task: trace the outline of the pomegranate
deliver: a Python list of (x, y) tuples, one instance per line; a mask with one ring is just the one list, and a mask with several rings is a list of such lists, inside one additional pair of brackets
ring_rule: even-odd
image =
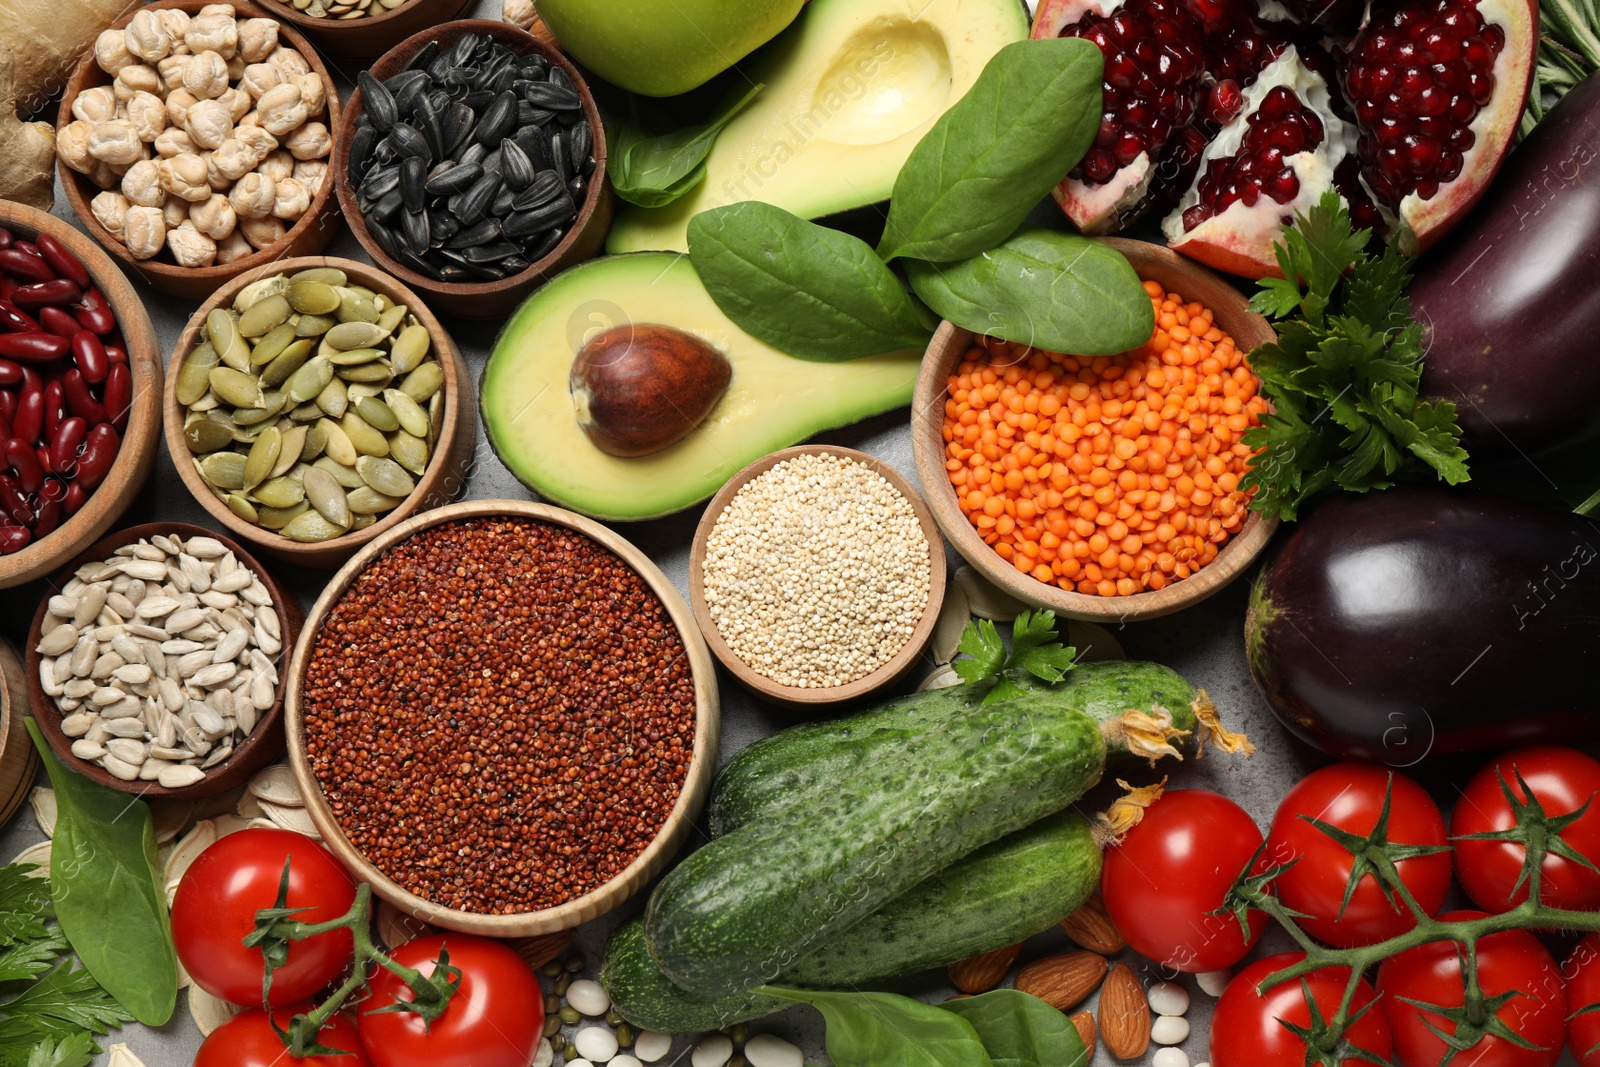
[(1364, 0), (1042, 0), (1033, 27), (1034, 38), (1077, 36), (1094, 41), (1106, 55), (1102, 120), (1093, 146), (1054, 194), (1067, 215), (1084, 233), (1105, 233), (1126, 226), (1152, 205), (1172, 210), (1162, 226), (1174, 248), (1219, 268), (1254, 278), (1278, 272), (1272, 246), (1285, 222), (1331, 187), (1344, 196), (1356, 225), (1374, 229), (1413, 253), (1431, 245), (1478, 200), (1510, 147), (1530, 85), (1537, 37), (1537, 0), (1372, 0), (1370, 10)]

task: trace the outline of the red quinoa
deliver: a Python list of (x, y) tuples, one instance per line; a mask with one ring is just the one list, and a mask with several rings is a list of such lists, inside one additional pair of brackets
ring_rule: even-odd
[(518, 517), (447, 522), (421, 532), (369, 563), (329, 614), (310, 653), (303, 699), (307, 754), (335, 818), (370, 861), (403, 888), (433, 903), (469, 912), (504, 914), (554, 907), (596, 889), (638, 857), (666, 822), (682, 791), (693, 749), (695, 710), (693, 682), (683, 643), (662, 602), (624, 561), (581, 533)]

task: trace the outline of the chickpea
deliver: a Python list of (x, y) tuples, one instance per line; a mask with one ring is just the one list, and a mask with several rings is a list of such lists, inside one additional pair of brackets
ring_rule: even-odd
[(191, 203), (178, 197), (169, 197), (162, 209), (163, 215), (166, 225), (169, 230), (181, 225), (188, 217)]
[(160, 73), (153, 67), (142, 64), (133, 64), (123, 68), (115, 77), (112, 88), (115, 98), (122, 102), (128, 101), (136, 92), (143, 91), (159, 96), (164, 88)]
[(215, 263), (220, 264), (226, 264), (250, 255), (255, 251), (241, 233), (236, 229), (218, 243)]
[(153, 143), (153, 148), (162, 159), (169, 159), (181, 154), (194, 154), (197, 150), (187, 133), (180, 128), (168, 127), (159, 134)]
[(118, 102), (110, 86), (99, 86), (79, 92), (74, 98), (71, 109), (74, 118), (93, 124), (114, 119)]
[(277, 136), (282, 136), (304, 124), (309, 116), (298, 85), (290, 83), (277, 86), (257, 101), (257, 111), (260, 117), (262, 127)]
[(159, 97), (151, 93), (139, 92), (127, 103), (127, 118), (141, 140), (149, 143), (154, 142), (167, 127), (168, 113), (165, 105)]
[(311, 73), (289, 75), (286, 79), (300, 88), (303, 102), (305, 103), (309, 117), (321, 114), (326, 105), (326, 89), (324, 80), (319, 74)]
[(251, 110), (252, 100), (248, 93), (236, 88), (230, 88), (220, 95), (217, 99), (229, 108), (231, 120), (236, 124)]
[(189, 50), (185, 39), (190, 23), (190, 15), (180, 8), (158, 9), (155, 14), (162, 23), (172, 42), (172, 54), (187, 54)]
[(238, 48), (238, 29), (231, 7), (225, 12), (216, 9), (220, 5), (210, 5), (191, 19), (184, 39), (191, 50), (197, 54), (211, 50), (225, 60), (235, 55)]
[(202, 100), (188, 109), (183, 126), (193, 142), (202, 149), (214, 149), (228, 137), (233, 127), (232, 116), (226, 105), (216, 100)]
[(190, 268), (210, 266), (215, 260), (217, 249), (215, 241), (200, 231), (191, 219), (168, 231), (166, 235), (166, 243), (178, 265)]
[(149, 259), (157, 255), (165, 245), (167, 230), (166, 221), (160, 208), (135, 206), (128, 209), (124, 221), (125, 243), (131, 255), (140, 260)]
[(236, 54), (227, 60), (227, 66), (230, 82), (235, 83), (241, 78), (244, 70), (248, 65), (241, 55)]
[(134, 14), (125, 31), (125, 46), (131, 54), (150, 64), (156, 63), (168, 55), (172, 45), (172, 39), (166, 26), (153, 10), (143, 9)]
[(238, 217), (250, 219), (264, 218), (272, 214), (276, 203), (276, 182), (256, 170), (242, 176), (231, 189), (228, 197), (230, 205)]
[(241, 126), (234, 129), (232, 137), (242, 142), (254, 152), (255, 158), (252, 168), (266, 158), (270, 153), (279, 148), (279, 141), (264, 129), (258, 126)]
[(284, 74), (301, 74), (310, 72), (310, 66), (304, 57), (296, 50), (281, 43), (268, 57), (265, 61), (274, 65)]
[(297, 221), (309, 210), (311, 197), (310, 192), (302, 182), (293, 177), (276, 183), (274, 204), (271, 212), (274, 217), (290, 222)]
[(207, 151), (199, 153), (199, 158), (203, 161), (207, 169), (207, 185), (212, 192), (225, 192), (230, 189), (234, 180), (223, 171), (222, 166), (228, 166), (230, 162), (227, 158), (221, 160), (221, 167), (214, 152)]
[(162, 187), (171, 195), (185, 201), (194, 202), (208, 198), (212, 191), (207, 180), (207, 168), (204, 159), (199, 154), (184, 154), (161, 160), (158, 164)]
[(141, 160), (133, 165), (121, 179), (121, 194), (133, 205), (158, 208), (164, 205), (168, 194), (161, 184), (159, 164), (154, 160)]
[(97, 64), (107, 73), (114, 76), (124, 68), (139, 62), (128, 50), (125, 33), (120, 30), (106, 29), (96, 38), (94, 49)]
[(94, 160), (88, 175), (90, 181), (102, 190), (114, 190), (120, 187), (121, 173), (119, 168), (100, 160)]
[(97, 194), (90, 202), (91, 212), (102, 227), (116, 239), (126, 244), (124, 225), (127, 214), (132, 206), (127, 198), (120, 192), (104, 191)]
[(241, 219), (238, 225), (239, 231), (255, 249), (264, 249), (282, 239), (288, 230), (283, 221), (274, 217), (268, 217), (261, 219)]
[(237, 28), (238, 52), (247, 63), (259, 63), (272, 53), (278, 45), (279, 26), (276, 20), (265, 18), (251, 18), (238, 21)]
[(184, 87), (200, 99), (214, 99), (221, 96), (229, 88), (229, 75), (226, 62), (221, 55), (214, 51), (205, 51), (192, 56), (184, 71)]
[(260, 162), (264, 154), (257, 151), (237, 137), (229, 137), (211, 153), (210, 166), (230, 183), (236, 181), (245, 174), (253, 170)]
[(121, 120), (97, 124), (88, 134), (88, 155), (109, 164), (131, 164), (146, 157), (147, 147), (140, 139), (137, 132), (131, 123)]
[(276, 66), (259, 62), (248, 65), (240, 78), (238, 88), (248, 94), (252, 100), (257, 100), (270, 90), (283, 83), (284, 77)]
[(189, 108), (193, 107), (198, 101), (198, 97), (184, 88), (179, 88), (168, 93), (165, 101), (168, 113), (168, 122), (171, 127), (184, 127)]
[(299, 167), (290, 153), (285, 149), (279, 149), (269, 153), (264, 159), (257, 169), (265, 176), (274, 182), (286, 179), (292, 176)]
[(170, 92), (181, 87), (186, 69), (192, 57), (186, 54), (184, 55), (169, 55), (158, 62), (157, 69), (166, 92)]
[(213, 195), (205, 201), (192, 205), (189, 210), (189, 218), (197, 230), (213, 240), (220, 241), (226, 238), (234, 232), (237, 224), (237, 216), (227, 196), (218, 193)]
[(88, 149), (90, 132), (98, 125), (82, 119), (77, 119), (62, 128), (57, 135), (56, 141), (57, 155), (71, 170), (88, 175), (92, 169), (95, 161), (90, 155)]
[(326, 159), (298, 161), (294, 167), (293, 177), (305, 185), (313, 197), (317, 196), (325, 180), (328, 164)]
[(320, 122), (308, 122), (288, 134), (284, 139), (283, 143), (298, 160), (322, 159), (331, 153), (331, 136), (326, 126)]

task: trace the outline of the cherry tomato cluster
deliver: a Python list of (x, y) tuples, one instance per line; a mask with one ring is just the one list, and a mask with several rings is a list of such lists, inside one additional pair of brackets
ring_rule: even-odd
[[(1540, 869), (1539, 903), (1545, 908), (1600, 912), (1600, 804), (1600, 761), (1565, 747), (1533, 747), (1505, 753), (1480, 770), (1463, 790), (1448, 826), (1436, 803), (1414, 780), (1380, 767), (1343, 763), (1311, 773), (1284, 796), (1265, 838), (1242, 807), (1217, 794), (1196, 789), (1167, 792), (1107, 856), (1101, 888), (1112, 919), (1134, 949), (1159, 964), (1190, 973), (1228, 969), (1246, 957), (1266, 925), (1266, 914), (1239, 906), (1231, 889), (1242, 879), (1269, 888), (1304, 933), (1335, 950), (1376, 946), (1415, 930), (1415, 908), (1444, 923), (1507, 913), (1527, 901), (1526, 848), (1509, 833), (1521, 819), (1548, 827), (1549, 848)], [(1567, 1046), (1583, 1067), (1600, 1067), (1600, 1006), (1600, 965), (1600, 935), (1590, 935), (1561, 966), (1538, 937), (1524, 929), (1501, 929), (1468, 946), (1447, 940), (1413, 945), (1381, 961), (1372, 984), (1363, 976), (1344, 1005), (1350, 972), (1329, 966), (1261, 992), (1261, 981), (1308, 958), (1302, 951), (1271, 956), (1250, 964), (1228, 985), (1212, 1017), (1211, 1067), (1302, 1067), (1306, 1064), (1380, 1062), (1406, 1067), (1433, 1067), (1446, 1062), (1482, 1067), (1552, 1067)], [(1479, 910), (1442, 912), (1453, 875)], [(1347, 1026), (1336, 1042), (1328, 1025), (1343, 1004)], [(1469, 989), (1468, 952), (1475, 954), (1477, 989)]]
[[(258, 912), (276, 906), (281, 888), (285, 889), (284, 907), (300, 909), (293, 918), (304, 923), (332, 922), (348, 914), (358, 896), (356, 885), (335, 859), (311, 839), (289, 831), (252, 829), (222, 837), (199, 856), (184, 875), (172, 905), (172, 923), (178, 955), (196, 986), (233, 1003), (252, 1007), (213, 1032), (201, 1047), (194, 1067), (280, 1067), (287, 1063), (328, 1067), (527, 1067), (544, 1032), (543, 995), (536, 976), (510, 947), (493, 939), (454, 934), (418, 938), (392, 950), (387, 959), (431, 977), (442, 950), (448, 950), (448, 966), (460, 972), (460, 985), (440, 1016), (427, 1024), (416, 1012), (376, 1010), (414, 997), (409, 986), (382, 965), (373, 968), (356, 1015), (334, 1015), (318, 1036), (320, 1045), (338, 1052), (291, 1059), (280, 1032), (296, 1014), (311, 1011), (310, 999), (349, 974), (356, 945), (350, 929), (338, 928), (290, 943), (286, 959), (272, 969), (270, 988), (263, 994), (265, 965), (262, 951), (243, 942), (256, 929)], [(280, 886), (287, 860), (289, 873), (286, 887)]]

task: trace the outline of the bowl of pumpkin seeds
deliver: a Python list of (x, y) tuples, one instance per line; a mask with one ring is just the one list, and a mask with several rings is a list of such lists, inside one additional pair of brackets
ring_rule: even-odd
[(412, 514), (447, 503), (464, 484), (476, 437), (468, 373), (452, 339), (419, 298), (403, 284), (369, 265), (325, 256), (282, 260), (243, 274), (217, 290), (193, 316), (177, 344), (166, 378), (163, 429), (181, 479), (204, 508), (235, 535), (281, 558), (313, 566), (336, 566), (364, 544)]

